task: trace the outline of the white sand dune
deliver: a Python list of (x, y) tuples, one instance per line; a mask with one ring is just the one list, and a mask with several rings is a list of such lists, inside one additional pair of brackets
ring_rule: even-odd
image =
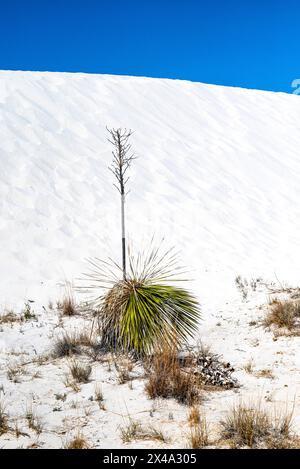
[(167, 246), (175, 245), (181, 250), (183, 262), (192, 269), (201, 291), (213, 284), (232, 283), (236, 274), (274, 277), (274, 273), (283, 281), (297, 281), (299, 277), (300, 249), (300, 157), (300, 134), (297, 127), (300, 114), (299, 96), (285, 94), (208, 85), (176, 80), (81, 74), (0, 71), (0, 271), (0, 303), (10, 305), (28, 298), (44, 302), (54, 294), (58, 282), (77, 277), (85, 269), (84, 259), (89, 256), (120, 258), (119, 201), (108, 166), (111, 160), (111, 148), (107, 140), (106, 127), (128, 127), (135, 131), (131, 141), (138, 158), (133, 165), (127, 202), (127, 229), (130, 238), (138, 248), (155, 234), (157, 239), (165, 238)]

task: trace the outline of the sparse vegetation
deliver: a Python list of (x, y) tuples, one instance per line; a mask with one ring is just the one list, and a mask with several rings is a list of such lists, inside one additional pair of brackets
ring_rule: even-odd
[(0, 324), (11, 324), (22, 321), (22, 317), (17, 315), (14, 311), (10, 310), (8, 311), (4, 311), (0, 316)]
[(33, 310), (31, 306), (30, 300), (29, 302), (28, 300), (25, 304), (24, 308), (22, 312), (22, 317), (23, 317), (25, 321), (32, 320), (33, 320), (37, 319), (36, 315)]
[(61, 311), (61, 313), (65, 316), (73, 316), (77, 314), (77, 307), (76, 302), (71, 285), (67, 285), (66, 287), (66, 291), (62, 300), (61, 301), (57, 301), (57, 309)]
[(166, 443), (168, 441), (162, 431), (155, 428), (155, 427), (151, 426), (147, 429), (143, 428), (140, 422), (130, 419), (129, 424), (125, 426), (120, 428), (122, 441), (125, 443), (127, 443), (133, 440), (154, 440), (164, 442)]
[(124, 358), (118, 361), (115, 361), (115, 367), (117, 371), (118, 377), (118, 382), (119, 384), (123, 384), (131, 380), (131, 376), (130, 373), (132, 372), (133, 368), (133, 364), (131, 360), (127, 358)]
[(264, 321), (264, 325), (268, 327), (273, 324), (280, 328), (286, 328), (290, 330), (295, 328), (297, 324), (297, 321), (300, 317), (300, 300), (293, 300), (289, 299), (285, 300), (278, 300), (276, 299), (271, 302), (268, 313)]
[(54, 358), (60, 358), (62, 357), (69, 356), (80, 353), (79, 345), (78, 340), (78, 336), (76, 333), (64, 332), (62, 336), (58, 338), (57, 338), (54, 344), (52, 354)]
[(208, 445), (209, 443), (209, 432), (207, 422), (205, 416), (199, 414), (199, 418), (197, 422), (192, 424), (188, 435), (188, 447), (193, 449), (202, 448)]
[(33, 408), (32, 404), (27, 407), (25, 416), (28, 424), (28, 427), (33, 430), (38, 434), (41, 434), (43, 429), (43, 424), (41, 419), (36, 413)]
[(251, 448), (254, 447), (270, 447), (271, 442), (277, 441), (278, 446), (283, 441), (291, 440), (290, 429), (291, 427), (292, 413), (272, 418), (269, 414), (258, 406), (245, 406), (240, 404), (232, 408), (225, 419), (221, 423), (222, 429), (222, 436), (226, 439), (231, 440), (235, 447), (247, 446)]
[(194, 405), (190, 407), (188, 415), (188, 420), (190, 425), (197, 425), (200, 421), (200, 412), (199, 407), (200, 406)]
[(94, 395), (94, 399), (98, 404), (100, 409), (102, 410), (106, 410), (104, 402), (104, 397), (102, 389), (100, 385), (98, 384), (95, 385)]
[(256, 291), (258, 286), (262, 283), (262, 278), (253, 278), (248, 281), (246, 278), (242, 278), (239, 274), (235, 279), (235, 283), (238, 290), (241, 294), (244, 301), (248, 298), (249, 291)]
[(5, 411), (5, 407), (3, 402), (0, 399), (0, 435), (1, 435), (7, 432), (9, 428), (8, 425), (8, 415)]
[(89, 449), (89, 446), (87, 441), (84, 436), (84, 435), (79, 432), (78, 431), (77, 435), (68, 442), (66, 444), (64, 447), (66, 449)]
[(69, 370), (72, 377), (75, 381), (77, 383), (85, 383), (89, 382), (89, 380), (92, 370), (91, 366), (83, 363), (81, 363), (77, 362), (79, 361), (73, 360), (69, 363)]
[(179, 402), (190, 405), (200, 401), (201, 383), (193, 373), (183, 370), (180, 365), (179, 362), (176, 348), (165, 347), (164, 350), (156, 352), (148, 365), (148, 380), (145, 388), (149, 397), (153, 399), (158, 397), (169, 398), (173, 397)]
[(248, 374), (253, 374), (254, 370), (254, 362), (252, 358), (251, 359), (247, 361), (243, 368)]
[(19, 383), (20, 382), (20, 378), (28, 373), (26, 367), (21, 363), (9, 363), (7, 367), (7, 378), (11, 381), (15, 383)]

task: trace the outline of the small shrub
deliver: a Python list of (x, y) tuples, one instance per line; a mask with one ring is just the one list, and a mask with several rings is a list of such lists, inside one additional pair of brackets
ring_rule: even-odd
[(280, 328), (285, 327), (288, 329), (293, 329), (296, 324), (296, 318), (300, 316), (300, 302), (296, 302), (291, 300), (279, 301), (277, 300), (270, 305), (270, 309), (264, 321), (264, 325), (267, 326), (274, 324)]
[(195, 376), (192, 372), (186, 371), (181, 368), (179, 363), (176, 349), (167, 347), (162, 351), (158, 351), (153, 357), (149, 364), (148, 379), (145, 389), (149, 397), (153, 399), (158, 397), (169, 398), (173, 397), (179, 402), (190, 405), (200, 400), (200, 384)]
[(89, 365), (82, 364), (77, 361), (73, 360), (69, 365), (69, 368), (71, 375), (75, 381), (75, 382), (80, 383), (85, 383), (89, 382), (89, 380), (92, 370), (91, 366)]
[(36, 315), (32, 309), (31, 305), (29, 301), (28, 300), (25, 304), (25, 306), (22, 312), (22, 316), (24, 319), (26, 321), (34, 319), (37, 319)]

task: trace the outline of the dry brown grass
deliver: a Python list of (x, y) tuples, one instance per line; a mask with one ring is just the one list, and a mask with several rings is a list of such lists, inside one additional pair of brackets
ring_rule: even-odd
[(4, 311), (0, 316), (0, 324), (11, 324), (22, 321), (22, 317), (19, 315), (18, 315), (11, 310), (7, 311)]
[(118, 382), (119, 384), (123, 384), (129, 381), (131, 381), (131, 373), (133, 369), (133, 364), (131, 360), (127, 358), (123, 358), (120, 360), (116, 360), (115, 363), (115, 367), (117, 371), (117, 376)]
[(89, 445), (87, 441), (83, 435), (79, 432), (78, 431), (77, 435), (68, 442), (66, 444), (64, 447), (66, 449), (89, 449)]
[(152, 426), (149, 426), (149, 428), (143, 428), (140, 422), (130, 419), (129, 424), (125, 426), (120, 428), (121, 434), (121, 438), (124, 443), (127, 443), (133, 440), (151, 440), (160, 441), (165, 443), (169, 440), (165, 436), (161, 430), (159, 430)]
[(1, 435), (7, 432), (9, 428), (8, 425), (8, 415), (5, 411), (5, 407), (3, 402), (1, 400), (0, 403), (0, 435)]
[(255, 373), (255, 376), (259, 378), (263, 378), (274, 379), (275, 377), (271, 369), (265, 368), (267, 369), (264, 369), (260, 370)]
[(61, 303), (61, 308), (60, 308), (63, 315), (68, 316), (73, 316), (77, 314), (77, 308), (75, 300), (73, 296), (72, 296), (69, 295), (64, 297)]
[(69, 364), (69, 370), (72, 377), (76, 383), (85, 383), (89, 382), (89, 380), (92, 370), (91, 366), (83, 363), (79, 363), (78, 361), (74, 360), (72, 360)]
[(192, 424), (191, 427), (190, 431), (188, 435), (188, 447), (193, 449), (202, 448), (208, 445), (209, 443), (209, 432), (207, 422), (205, 416), (199, 414), (199, 418), (197, 422)]
[(97, 384), (95, 385), (94, 394), (94, 399), (98, 404), (99, 408), (102, 410), (106, 410), (106, 408), (104, 402), (104, 396), (102, 388), (99, 384)]
[(30, 404), (27, 408), (25, 417), (27, 421), (28, 425), (29, 428), (35, 431), (38, 435), (42, 433), (43, 429), (43, 423), (41, 419), (36, 413), (34, 409), (32, 404)]
[(264, 321), (264, 325), (268, 327), (273, 324), (280, 328), (287, 328), (288, 330), (295, 329), (297, 320), (300, 316), (300, 300), (296, 301), (288, 299), (283, 301), (275, 299), (270, 303), (268, 313)]
[(72, 356), (72, 355), (80, 353), (80, 351), (78, 341), (78, 337), (76, 333), (66, 332), (65, 332), (58, 338), (57, 338), (54, 344), (52, 352), (52, 356), (55, 358), (59, 358), (67, 356)]
[(292, 412), (276, 416), (272, 418), (265, 410), (261, 409), (259, 405), (247, 406), (241, 404), (232, 408), (228, 413), (225, 420), (221, 421), (222, 433), (222, 437), (226, 440), (230, 441), (234, 447), (246, 446), (251, 448), (256, 447), (270, 447), (270, 444), (281, 446), (279, 445), (293, 440), (290, 434), (292, 417)]
[(193, 373), (181, 368), (178, 360), (176, 348), (171, 348), (166, 346), (162, 350), (155, 353), (148, 365), (148, 380), (145, 389), (149, 397), (153, 399), (158, 397), (169, 398), (175, 398), (178, 402), (190, 405), (200, 401), (200, 394), (201, 386), (199, 381)]
[(193, 425), (197, 425), (200, 421), (200, 411), (199, 407), (200, 406), (194, 405), (190, 407), (188, 415), (188, 421), (191, 426)]

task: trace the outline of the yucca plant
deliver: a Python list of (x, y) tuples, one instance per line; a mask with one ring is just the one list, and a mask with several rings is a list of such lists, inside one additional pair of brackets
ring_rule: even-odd
[[(117, 350), (132, 352), (138, 355), (143, 355), (152, 353), (154, 349), (165, 344), (181, 344), (196, 331), (200, 317), (199, 303), (189, 291), (177, 285), (177, 281), (182, 281), (181, 276), (182, 271), (177, 267), (176, 255), (170, 250), (160, 254), (158, 249), (150, 249), (149, 255), (144, 252), (136, 257), (128, 253), (129, 267), (126, 279), (122, 278), (122, 269), (112, 261), (106, 262), (99, 259), (89, 260), (93, 269), (86, 277), (89, 281), (88, 289), (102, 289), (102, 294), (91, 300), (93, 307), (97, 312), (98, 322), (103, 346)], [(103, 293), (102, 288), (108, 289)]]

